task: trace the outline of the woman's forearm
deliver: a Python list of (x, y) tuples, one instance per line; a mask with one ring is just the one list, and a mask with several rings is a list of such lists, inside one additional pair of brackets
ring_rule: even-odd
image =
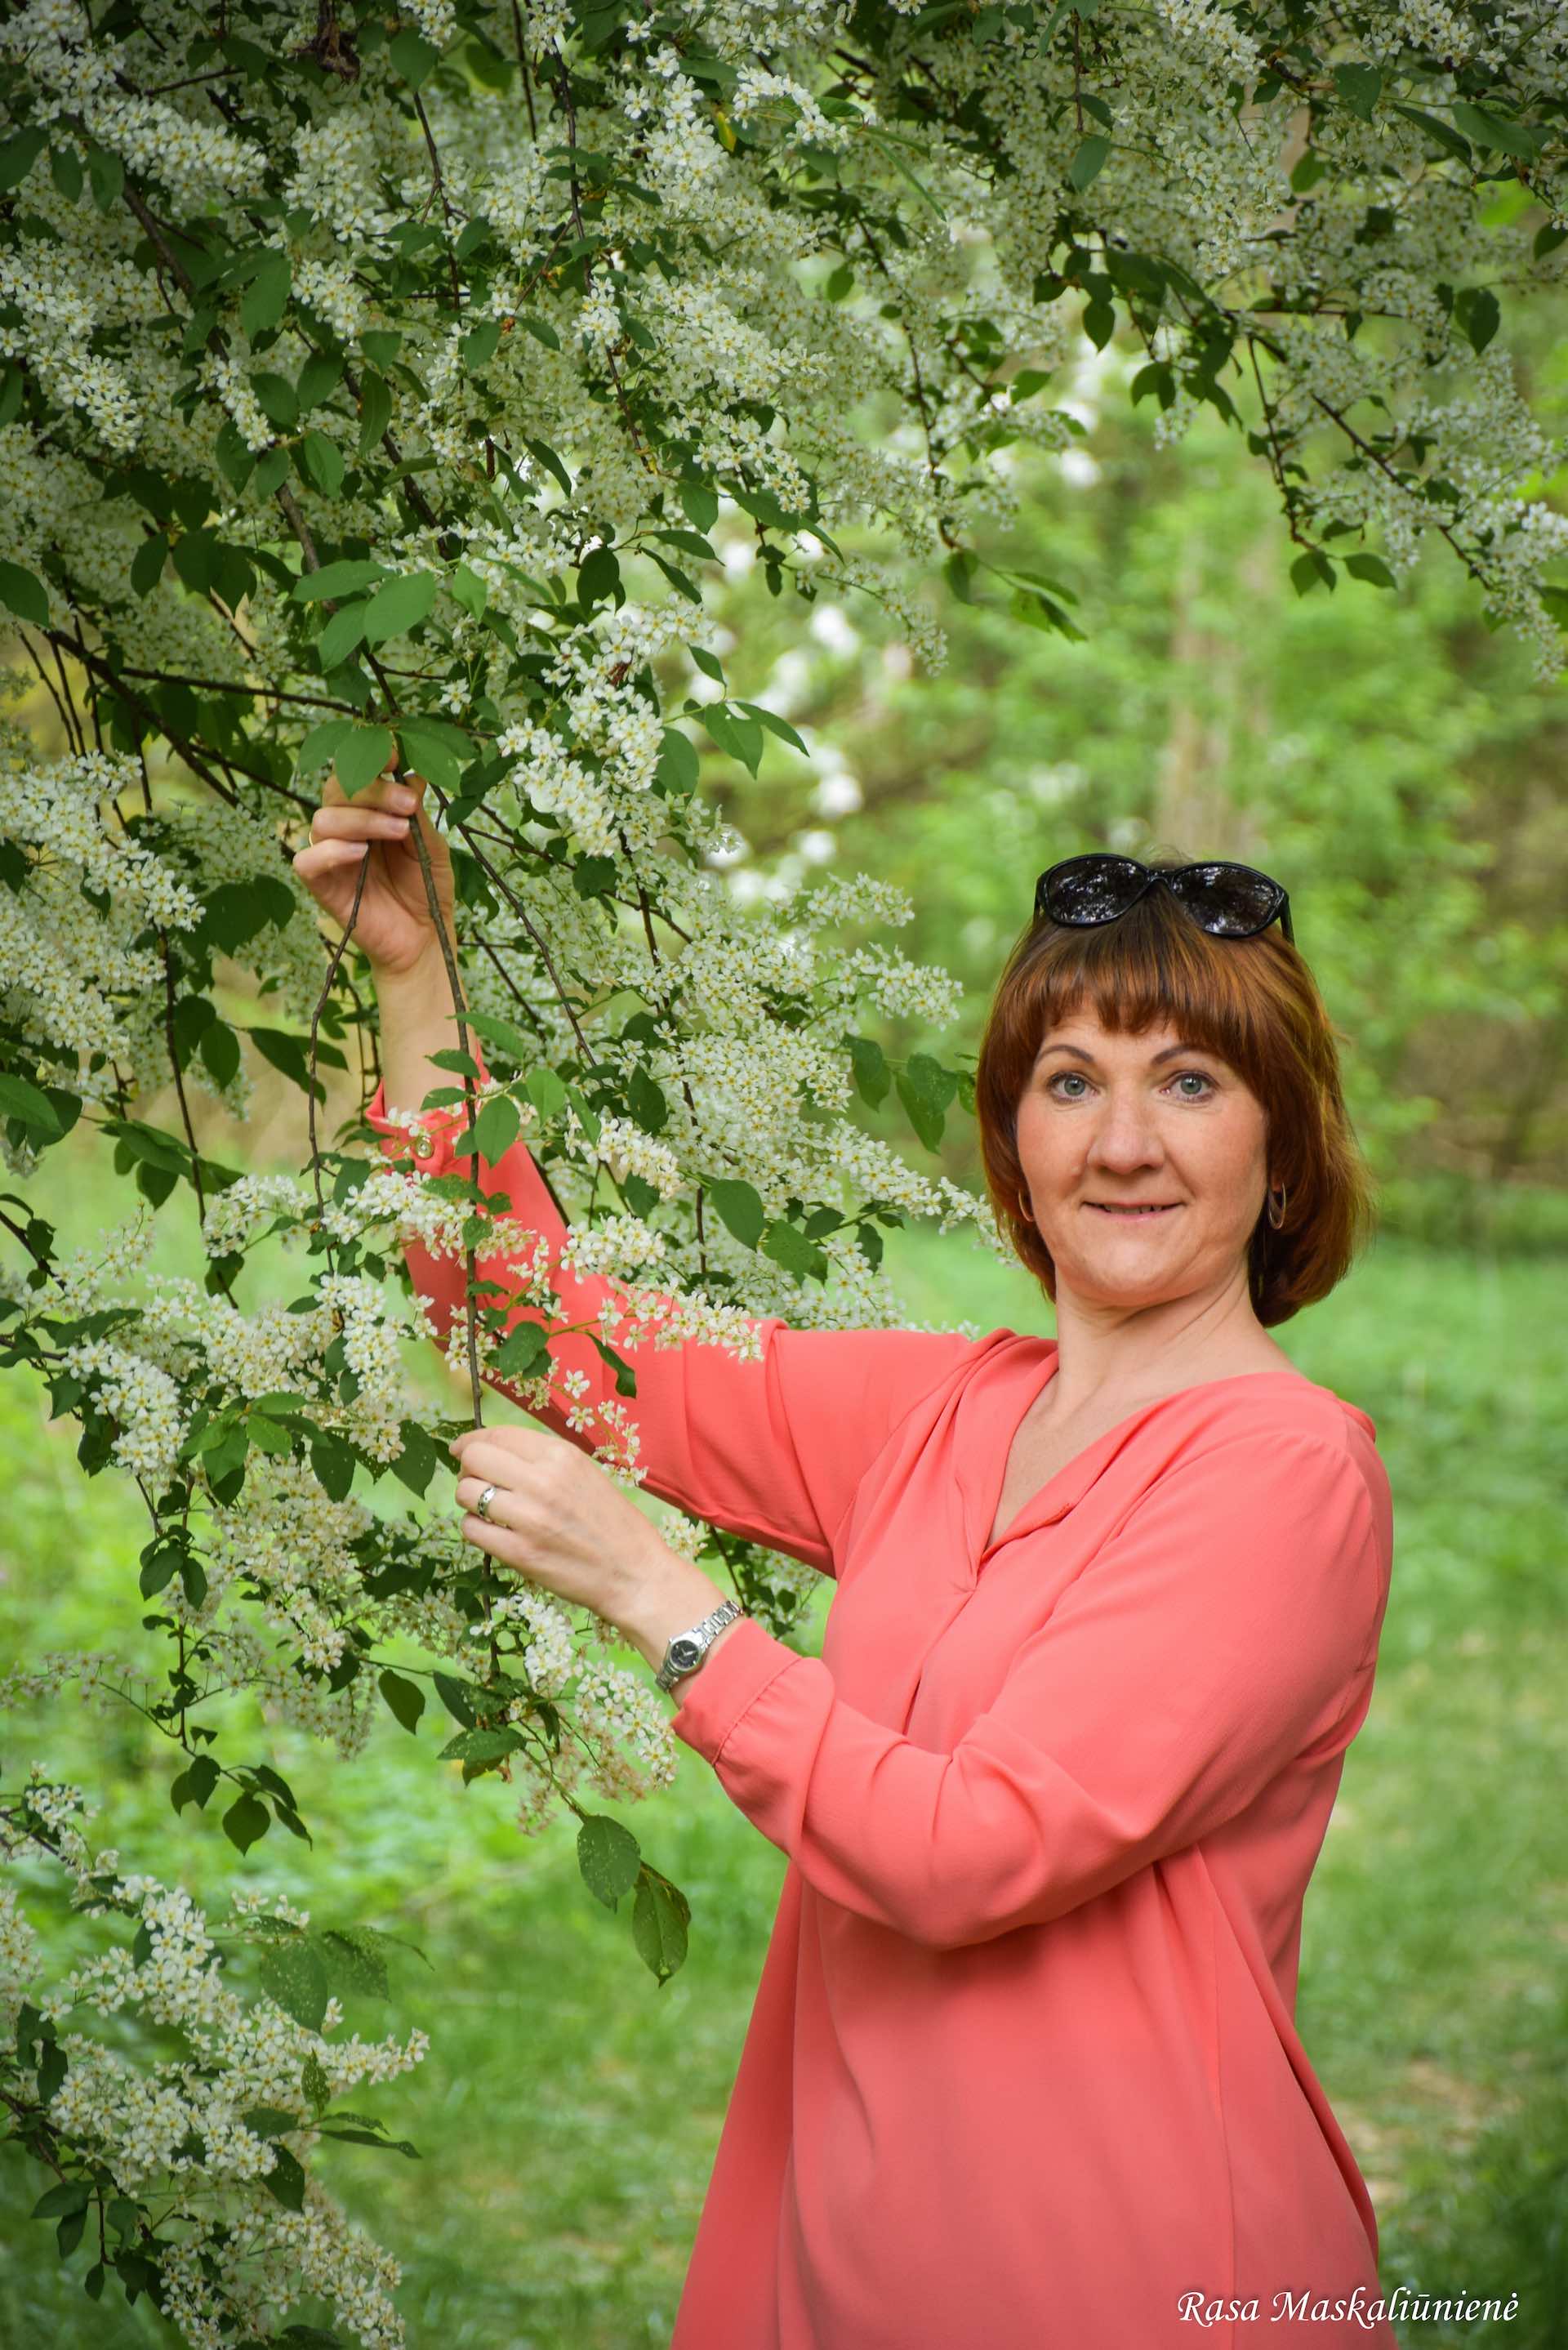
[(454, 1048), (458, 1042), (450, 983), (439, 946), (432, 944), (429, 953), (407, 972), (377, 972), (376, 978), (382, 1067), (388, 1108), (419, 1111), (428, 1092), (460, 1082), (452, 1072), (433, 1066), (430, 1056), (437, 1051)]

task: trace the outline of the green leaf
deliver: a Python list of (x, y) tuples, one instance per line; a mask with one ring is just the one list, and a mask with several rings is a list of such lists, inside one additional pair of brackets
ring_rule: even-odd
[(785, 719), (764, 706), (737, 698), (734, 706), (744, 711), (774, 734), (808, 756), (809, 747), (802, 736)]
[(586, 556), (578, 569), (578, 589), (580, 600), (587, 608), (615, 598), (620, 588), (620, 567), (613, 548), (601, 544)]
[(379, 726), (355, 726), (335, 757), (338, 782), (350, 800), (372, 784), (387, 766), (392, 754), (393, 739), (389, 728)]
[(260, 1970), (261, 1989), (305, 2029), (317, 2033), (324, 2019), (329, 1992), (327, 1971), (321, 1956), (310, 1940), (302, 1937), (267, 1947)]
[(270, 250), (245, 290), (241, 302), (241, 322), (247, 338), (254, 342), (258, 336), (276, 328), (286, 307), (291, 288), (291, 265), (286, 251)]
[[(516, 1104), (504, 1094), (493, 1097), (483, 1105), (472, 1128), (473, 1148), (483, 1161), (493, 1167), (516, 1139), (520, 1130), (520, 1118)], [(455, 1156), (461, 1137), (453, 1144)]]
[(957, 1090), (957, 1077), (926, 1054), (911, 1054), (895, 1081), (899, 1098), (919, 1139), (931, 1151), (939, 1149), (942, 1140), (946, 1110)]
[(387, 55), (395, 70), (411, 88), (420, 88), (441, 60), (441, 51), (415, 32), (404, 29), (388, 44)]
[(139, 1592), (143, 1598), (151, 1598), (166, 1587), (179, 1568), (184, 1554), (178, 1544), (164, 1544), (153, 1548), (150, 1555), (145, 1555), (139, 1577)]
[(356, 1461), (352, 1448), (336, 1432), (318, 1430), (310, 1440), (310, 1457), (313, 1472), (330, 1500), (338, 1501), (346, 1499), (352, 1488)]
[(438, 584), (434, 575), (424, 571), (397, 576), (386, 582), (370, 600), (365, 618), (364, 633), (367, 643), (379, 644), (420, 624), (433, 608)]
[(381, 440), (390, 421), (393, 407), (392, 391), (383, 377), (369, 371), (361, 378), (358, 446), (360, 456), (368, 455)]
[(274, 2141), (274, 2168), (263, 2177), (261, 2182), (274, 2198), (288, 2210), (298, 2212), (304, 2210), (306, 2175), (302, 2167), (291, 2151)]
[(41, 629), (49, 625), (49, 608), (47, 595), (42, 583), (33, 573), (12, 562), (0, 560), (0, 601), (21, 619)]
[(784, 1220), (778, 1220), (769, 1225), (761, 1243), (761, 1253), (802, 1281), (809, 1277), (825, 1279), (827, 1272), (827, 1261), (822, 1251), (794, 1226)]
[(701, 722), (718, 748), (741, 762), (755, 779), (763, 746), (763, 731), (755, 721), (734, 715), (725, 703), (713, 703), (703, 706), (700, 713)]
[(720, 509), (718, 495), (710, 484), (703, 481), (682, 480), (677, 487), (682, 509), (696, 529), (704, 533), (710, 533), (717, 520)]
[(327, 400), (343, 378), (344, 361), (340, 354), (333, 350), (312, 350), (302, 364), (296, 380), (296, 394), (302, 417)]
[(256, 2135), (269, 2137), (307, 2126), (296, 2115), (281, 2108), (263, 2106), (244, 2110), (240, 2116), (243, 2126)]
[(589, 1814), (582, 1820), (576, 1841), (579, 1870), (588, 1889), (607, 1908), (616, 1909), (620, 1897), (637, 1887), (641, 1866), (640, 1848), (634, 1835), (620, 1823), (608, 1815)]
[(1334, 67), (1333, 78), (1338, 94), (1351, 112), (1366, 122), (1370, 122), (1383, 87), (1383, 77), (1376, 68), (1366, 63), (1350, 63)]
[(472, 1684), (462, 1681), (437, 1670), (432, 1673), (433, 1685), (449, 1714), (466, 1727), (472, 1728), (478, 1720), (473, 1700), (480, 1693)]
[(574, 487), (570, 474), (557, 453), (545, 442), (537, 439), (524, 436), (524, 445), (535, 458), (550, 472), (568, 498), (572, 495)]
[(644, 1863), (639, 1877), (632, 1920), (633, 1940), (639, 1954), (662, 1986), (683, 1963), (687, 1954), (690, 1904), (679, 1887)]
[(1547, 133), (1532, 126), (1520, 125), (1490, 113), (1465, 101), (1455, 100), (1450, 107), (1455, 125), (1476, 144), (1523, 160), (1533, 161), (1545, 143)]
[(1093, 134), (1084, 139), (1076, 150), (1068, 166), (1067, 175), (1070, 184), (1080, 192), (1086, 189), (1101, 172), (1111, 152), (1112, 143), (1110, 139), (1099, 134)]
[(1290, 576), (1298, 596), (1304, 596), (1320, 584), (1325, 584), (1332, 589), (1336, 584), (1333, 565), (1328, 556), (1319, 550), (1308, 549), (1296, 558), (1291, 566)]
[(476, 619), (483, 616), (488, 598), (487, 583), (465, 563), (459, 563), (451, 578), (451, 591), (455, 600)]
[(663, 1129), (668, 1118), (668, 1102), (662, 1090), (644, 1069), (635, 1068), (628, 1080), (627, 1097), (634, 1119), (647, 1132), (656, 1135)]
[(28, 174), (48, 142), (48, 132), (40, 126), (23, 130), (0, 148), (0, 193), (8, 192), (20, 185)]
[(295, 388), (286, 379), (273, 371), (262, 370), (251, 375), (251, 388), (264, 413), (271, 423), (282, 431), (292, 431), (298, 422), (298, 403)]
[(369, 1929), (357, 1927), (326, 1928), (317, 1939), (331, 1987), (340, 1995), (350, 1994), (384, 1999), (389, 1996), (389, 1981), (380, 1937)]
[(755, 1250), (759, 1245), (766, 1220), (763, 1201), (752, 1184), (741, 1179), (720, 1178), (708, 1182), (707, 1192), (725, 1226), (743, 1245)]
[(1346, 568), (1352, 576), (1387, 588), (1395, 588), (1397, 583), (1395, 575), (1382, 558), (1369, 552), (1356, 552), (1346, 556)]
[(699, 778), (700, 767), (698, 753), (689, 738), (678, 729), (668, 727), (663, 732), (660, 754), (654, 777), (655, 786), (665, 795), (688, 796), (695, 787)]
[(1464, 288), (1456, 296), (1453, 307), (1454, 319), (1479, 355), (1496, 335), (1501, 320), (1501, 309), (1496, 295), (1486, 288)]
[(365, 559), (341, 559), (303, 573), (290, 590), (292, 600), (300, 604), (326, 598), (334, 599), (371, 586), (391, 576), (380, 563)]
[(856, 1087), (867, 1107), (877, 1107), (886, 1098), (891, 1084), (891, 1076), (883, 1050), (875, 1041), (857, 1035), (845, 1039), (851, 1056)]
[(400, 1424), (404, 1449), (391, 1464), (393, 1473), (416, 1494), (423, 1495), (439, 1463), (434, 1440), (421, 1424), (405, 1418)]
[(265, 1804), (250, 1791), (241, 1794), (222, 1818), (224, 1832), (243, 1855), (265, 1834), (270, 1825), (270, 1815)]
[(336, 718), (312, 727), (304, 739), (296, 755), (295, 773), (296, 777), (317, 772), (332, 764), (341, 748), (357, 732), (355, 722), (346, 718)]
[(564, 1107), (567, 1098), (566, 1088), (557, 1074), (548, 1067), (536, 1067), (530, 1072), (525, 1081), (525, 1090), (543, 1118), (555, 1117)]
[(538, 1323), (524, 1321), (510, 1333), (492, 1358), (493, 1367), (510, 1382), (537, 1378), (548, 1367), (550, 1359), (547, 1336)]
[(378, 1685), (389, 1710), (400, 1725), (411, 1733), (415, 1733), (426, 1704), (425, 1693), (417, 1684), (397, 1674), (389, 1669), (384, 1669), (378, 1677)]
[(342, 486), (346, 470), (344, 458), (336, 444), (319, 430), (313, 428), (306, 432), (297, 452), (301, 466), (307, 479), (326, 495), (336, 496)]
[(477, 1727), (461, 1731), (439, 1751), (438, 1759), (493, 1763), (518, 1751), (526, 1742), (516, 1730)]
[(161, 533), (142, 542), (132, 560), (129, 576), (133, 591), (143, 599), (157, 588), (161, 578), (169, 550), (169, 542)]
[(58, 1139), (64, 1130), (56, 1109), (46, 1095), (29, 1081), (12, 1075), (0, 1074), (0, 1116), (21, 1121), (30, 1131), (52, 1139)]
[(1469, 143), (1447, 121), (1421, 109), (1394, 101), (1392, 109), (1428, 133), (1443, 150), (1468, 164), (1472, 160)]
[(443, 722), (428, 719), (406, 719), (400, 722), (399, 737), (408, 768), (426, 777), (445, 792), (457, 790), (463, 764), (472, 754), (472, 743), (461, 730)]
[(171, 1804), (177, 1814), (182, 1812), (186, 1802), (193, 1801), (200, 1809), (204, 1807), (222, 1778), (220, 1767), (209, 1754), (200, 1754), (193, 1757), (186, 1769), (180, 1773), (171, 1784), (170, 1794)]
[(64, 2180), (44, 2193), (34, 2207), (31, 2215), (35, 2219), (53, 2218), (85, 2210), (91, 2198), (91, 2189), (88, 2182), (78, 2180)]
[(327, 619), (317, 640), (317, 657), (324, 673), (328, 673), (341, 664), (356, 649), (364, 638), (368, 601), (357, 600), (347, 604)]

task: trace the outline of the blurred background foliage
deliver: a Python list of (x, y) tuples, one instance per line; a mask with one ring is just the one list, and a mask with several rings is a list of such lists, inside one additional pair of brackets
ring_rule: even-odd
[[(1063, 582), (1082, 641), (1026, 626), (983, 569), (965, 606), (934, 575), (925, 589), (950, 635), (946, 668), (918, 673), (877, 605), (771, 598), (737, 531), (711, 609), (734, 689), (787, 715), (811, 745), (807, 761), (770, 737), (756, 777), (703, 749), (704, 778), (737, 829), (729, 885), (743, 897), (784, 889), (824, 866), (896, 880), (918, 909), (897, 942), (955, 972), (968, 993), (954, 1033), (883, 1035), (888, 1050), (972, 1051), (992, 985), (1046, 863), (1095, 845), (1242, 858), (1278, 874), (1342, 1038), (1352, 1110), (1381, 1184), (1381, 1234), (1336, 1296), (1278, 1334), (1302, 1368), (1372, 1411), (1397, 1496), (1396, 1578), (1371, 1715), (1354, 1750), (1306, 1913), (1298, 2022), (1378, 2206), (1385, 2287), (1521, 2297), (1512, 2342), (1561, 2344), (1568, 2292), (1568, 1833), (1563, 1809), (1568, 1644), (1560, 1596), (1568, 1345), (1560, 1275), (1568, 1237), (1568, 843), (1561, 782), (1568, 686), (1542, 683), (1451, 560), (1432, 558), (1397, 596), (1359, 584), (1297, 598), (1273, 490), (1217, 425), (1160, 448), (1149, 410), (1128, 411), (1115, 348), (1082, 368), (1069, 393), (1085, 431), (1063, 461), (1017, 451), (1018, 519), (980, 536), (983, 554)], [(332, 2189), (402, 2261), (410, 2350), (613, 2350), (667, 2342), (784, 1866), (689, 1753), (658, 1819), (628, 1814), (646, 1849), (692, 1902), (691, 1956), (660, 1990), (579, 1881), (568, 1824), (524, 1840), (493, 1779), (463, 1788), (386, 1721), (351, 1770), (292, 1730), (256, 1724), (280, 1771), (308, 1789), (314, 1847), (272, 1838), (237, 1865), (247, 1881), (309, 1907), (317, 1923), (370, 1922), (414, 1939), (389, 2006), (348, 2017), (368, 2037), (422, 2023), (434, 2043), (421, 2071), (377, 2102), (420, 2164), (338, 2147), (317, 2158)], [(46, 1427), (36, 1393), (16, 1381), (0, 1392), (0, 1642), (7, 1662), (67, 1646), (138, 1657), (138, 1506), (109, 1477), (83, 1480), (69, 1423)], [(99, 1835), (215, 1906), (237, 1863), (214, 1818), (170, 1813), (161, 1743), (135, 1711), (20, 1708), (0, 1723), (6, 1769), (44, 1755), (103, 1794)], [(170, 2340), (146, 2305), (89, 2304), (30, 2211), (36, 2187), (15, 2148), (0, 2147), (0, 2342), (45, 2350)], [(895, 1234), (888, 1259), (912, 1320), (1050, 1329), (1045, 1301), (971, 1241)], [(248, 1128), (201, 1105), (202, 1149), (255, 1168), (299, 1163), (296, 1098), (263, 1069)], [(50, 1215), (78, 1240), (122, 1215), (80, 1134), (49, 1159)], [(1521, 367), (1543, 413), (1568, 384), (1563, 321), (1520, 321)], [(160, 1215), (161, 1264), (195, 1263), (180, 1193)], [(941, 1165), (978, 1185), (973, 1130), (950, 1114)], [(64, 745), (53, 703), (39, 687), (25, 706), (42, 743)], [(929, 1166), (893, 1101), (866, 1118)], [(1411, 2343), (1469, 2341), (1478, 2328), (1427, 2322), (1401, 2331)], [(818, 1647), (826, 1594), (816, 1596), (802, 1645)], [(58, 1948), (88, 1945), (62, 1915)]]

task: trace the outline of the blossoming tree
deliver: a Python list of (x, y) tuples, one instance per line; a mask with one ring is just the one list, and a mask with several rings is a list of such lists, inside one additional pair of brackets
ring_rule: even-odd
[[(971, 1073), (868, 1035), (884, 1018), (941, 1029), (957, 990), (886, 941), (909, 902), (862, 875), (742, 908), (722, 879), (728, 830), (702, 790), (699, 751), (756, 773), (767, 735), (806, 747), (714, 654), (703, 599), (727, 534), (748, 532), (773, 596), (875, 598), (929, 671), (943, 660), (939, 598), (1002, 598), (1020, 623), (1075, 636), (1064, 588), (985, 559), (983, 528), (1016, 513), (1000, 452), (1071, 446), (1060, 380), (1087, 342), (1172, 437), (1208, 404), (1275, 483), (1300, 591), (1389, 591), (1434, 535), (1555, 673), (1567, 527), (1542, 489), (1560, 455), (1518, 394), (1501, 329), (1509, 308), (1560, 277), (1568, 230), (1568, 18), (1531, 0), (1156, 0), (1152, 10), (1106, 0), (23, 0), (0, 20), (0, 602), (19, 650), (12, 682), (42, 681), (63, 745), (44, 756), (14, 717), (0, 723), (0, 1126), (9, 1168), (0, 1348), (79, 1425), (81, 1470), (135, 1481), (147, 1527), (126, 1605), (169, 1656), (162, 1679), (65, 1655), (27, 1659), (4, 1684), (13, 1702), (78, 1681), (140, 1708), (168, 1742), (175, 1811), (209, 1808), (242, 1854), (275, 1825), (307, 1836), (306, 1800), (224, 1729), (223, 1698), (242, 1689), (352, 1759), (379, 1725), (451, 1716), (442, 1755), (518, 1787), (521, 1827), (575, 1814), (584, 1876), (662, 1981), (682, 1958), (688, 1904), (593, 1796), (639, 1798), (670, 1782), (675, 1752), (649, 1681), (612, 1662), (604, 1625), (497, 1583), (422, 1498), (454, 1426), (410, 1408), (404, 1354), (426, 1326), (398, 1267), (409, 1238), (465, 1258), (471, 1415), (491, 1373), (568, 1406), (617, 1476), (641, 1473), (624, 1405), (591, 1411), (551, 1362), (554, 1295), (541, 1272), (512, 1331), (472, 1275), (477, 1246), (531, 1252), (464, 1177), (416, 1185), (383, 1163), (358, 1114), (377, 1081), (377, 1030), (350, 934), (327, 937), (292, 867), (329, 766), (351, 795), (396, 759), (427, 776), (457, 879), (447, 946), (467, 997), (446, 1058), (471, 1163), (525, 1134), (569, 1215), (573, 1264), (615, 1276), (627, 1310), (590, 1333), (633, 1399), (640, 1306), (675, 1298), (664, 1332), (746, 1348), (758, 1314), (826, 1326), (896, 1319), (880, 1234), (912, 1217), (1003, 1238), (983, 1203), (867, 1132), (855, 1107), (896, 1100), (930, 1153)], [(146, 2293), (196, 2344), (279, 2338), (301, 2294), (326, 2295), (341, 2341), (396, 2342), (395, 2263), (358, 2237), (301, 2159), (326, 2136), (388, 2145), (384, 2124), (337, 2103), (418, 2062), (427, 2040), (334, 2043), (343, 1991), (385, 1986), (383, 1939), (236, 1892), (223, 1925), (85, 1835), (86, 1795), (37, 1763), (0, 1789), (0, 1846), (59, 1870), (106, 1949), (55, 1986), (14, 1886), (0, 1888), (0, 2100), (89, 2293)], [(31, 1180), (70, 1134), (127, 1186), (127, 1220), (92, 1247), (64, 1248)], [(206, 1141), (213, 1105), (243, 1118), (258, 1060), (298, 1088), (296, 1172), (228, 1165)], [(809, 1579), (791, 1563), (693, 1523), (681, 1534), (782, 1631)], [(177, 1201), (200, 1222), (202, 1278), (150, 1267), (151, 1219)], [(266, 1944), (259, 1997), (224, 1986), (223, 1945)], [(144, 2058), (93, 2036), (93, 2013), (145, 2018)], [(284, 1261), (291, 1296), (265, 1302), (258, 1269)], [(349, 1111), (327, 1132), (325, 1069)]]

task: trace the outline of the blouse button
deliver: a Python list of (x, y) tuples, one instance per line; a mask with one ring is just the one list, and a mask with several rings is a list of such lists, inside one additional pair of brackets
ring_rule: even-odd
[(421, 1132), (414, 1141), (414, 1155), (421, 1160), (427, 1160), (434, 1155), (435, 1146), (433, 1139), (428, 1132)]

